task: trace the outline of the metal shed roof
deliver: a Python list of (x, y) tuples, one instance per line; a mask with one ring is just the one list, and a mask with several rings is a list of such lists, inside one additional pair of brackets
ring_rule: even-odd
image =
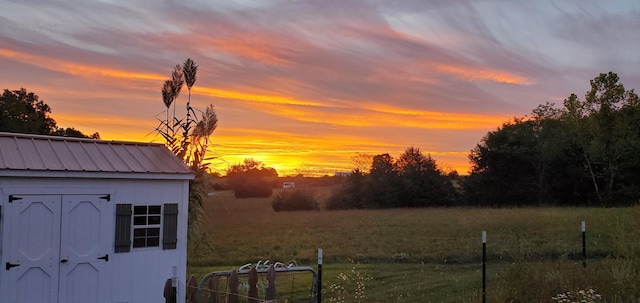
[(0, 132), (0, 171), (93, 172), (97, 173), (172, 174), (181, 174), (192, 175), (191, 170), (178, 158), (163, 145), (154, 143), (129, 142), (96, 140), (67, 137), (47, 136)]

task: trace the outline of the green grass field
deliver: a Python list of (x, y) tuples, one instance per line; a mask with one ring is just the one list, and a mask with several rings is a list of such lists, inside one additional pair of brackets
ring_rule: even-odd
[[(324, 253), (323, 293), (324, 303), (339, 298), (338, 294), (329, 292), (331, 285), (345, 285), (347, 295), (346, 302), (481, 302), (481, 232), (487, 230), (487, 298), (489, 302), (554, 302), (550, 299), (559, 292), (593, 288), (603, 296), (603, 302), (640, 302), (640, 287), (637, 282), (640, 277), (640, 208), (539, 208), (493, 209), (459, 208), (282, 212), (274, 212), (270, 205), (271, 199), (235, 199), (232, 192), (223, 191), (207, 198), (197, 235), (191, 235), (190, 273), (200, 277), (210, 271), (236, 268), (244, 264), (267, 260), (316, 267), (317, 249), (322, 248)], [(359, 278), (338, 279), (340, 274), (356, 273), (367, 276), (361, 282), (366, 285), (363, 299), (348, 298), (355, 295), (356, 290), (349, 290)], [(587, 223), (587, 268), (582, 267), (581, 220)], [(329, 195), (331, 188), (316, 188), (317, 197), (322, 201)]]

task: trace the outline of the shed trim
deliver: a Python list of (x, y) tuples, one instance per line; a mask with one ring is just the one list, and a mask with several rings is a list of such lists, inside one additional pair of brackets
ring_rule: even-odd
[(29, 170), (0, 170), (0, 177), (30, 177), (53, 178), (80, 178), (84, 179), (88, 178), (105, 179), (147, 179), (170, 180), (191, 180), (195, 178), (195, 173), (184, 174), (186, 173), (141, 173), (119, 172), (101, 172), (79, 171), (51, 171)]

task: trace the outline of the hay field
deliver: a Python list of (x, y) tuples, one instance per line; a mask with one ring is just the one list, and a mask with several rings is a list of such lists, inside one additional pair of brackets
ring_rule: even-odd
[[(317, 248), (324, 248), (325, 285), (336, 284), (338, 273), (348, 273), (355, 267), (357, 272), (368, 275), (367, 302), (479, 302), (481, 279), (481, 232), (487, 230), (488, 277), (487, 296), (493, 302), (551, 302), (551, 297), (558, 292), (594, 288), (610, 302), (636, 302), (640, 295), (640, 289), (635, 282), (639, 277), (640, 253), (640, 208), (534, 208), (500, 209), (454, 208), (288, 212), (273, 212), (269, 199), (235, 199), (231, 191), (221, 191), (207, 199), (198, 235), (191, 237), (190, 247), (198, 246), (189, 261), (191, 272), (199, 275), (214, 269), (227, 269), (264, 259), (315, 267)], [(587, 223), (587, 269), (582, 267), (581, 220)], [(331, 188), (317, 188), (320, 201), (329, 195)]]

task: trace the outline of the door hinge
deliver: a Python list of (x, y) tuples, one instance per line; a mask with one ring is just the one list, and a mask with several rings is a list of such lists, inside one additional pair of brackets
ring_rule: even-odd
[(6, 262), (6, 270), (10, 270), (12, 267), (16, 267), (21, 265), (19, 264), (13, 264), (9, 262)]
[(23, 198), (12, 195), (9, 195), (9, 197), (8, 202), (10, 203), (14, 201), (23, 199)]
[(109, 256), (110, 255), (106, 254), (104, 256), (96, 258), (99, 260), (103, 260), (107, 262), (109, 261)]
[(100, 199), (104, 199), (108, 201), (110, 201), (110, 194), (100, 197)]

